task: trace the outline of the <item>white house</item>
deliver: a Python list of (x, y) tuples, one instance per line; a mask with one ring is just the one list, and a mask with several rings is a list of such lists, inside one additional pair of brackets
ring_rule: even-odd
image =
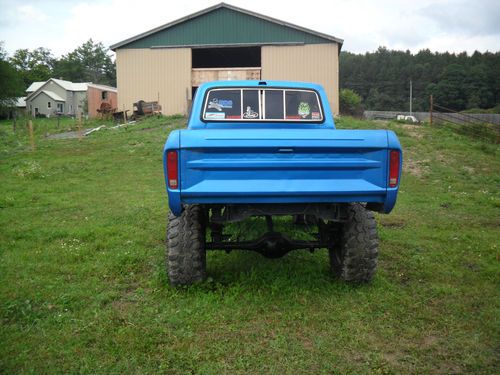
[(26, 108), (29, 113), (34, 116), (38, 114), (47, 116), (49, 117), (58, 113), (66, 115), (75, 115), (83, 112), (84, 103), (87, 97), (88, 83), (75, 83), (63, 80), (52, 78), (44, 82), (34, 82), (27, 88)]

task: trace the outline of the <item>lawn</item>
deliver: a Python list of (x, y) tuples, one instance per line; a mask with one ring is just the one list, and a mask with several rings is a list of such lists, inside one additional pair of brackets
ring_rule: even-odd
[(0, 373), (59, 373), (122, 374), (126, 373), (211, 374), (267, 373), (276, 374), (468, 373), (493, 374), (499, 371), (500, 290), (499, 286), (500, 166), (498, 146), (442, 128), (342, 119), (337, 126), (344, 128), (389, 128), (397, 132), (404, 149), (405, 168), (397, 206), (390, 215), (377, 215), (380, 239), (379, 271), (370, 285), (350, 286), (329, 276), (326, 252), (293, 252), (277, 261), (246, 252), (208, 253), (208, 282), (188, 288), (169, 287), (164, 266), (166, 216), (168, 209), (162, 170), (162, 146), (169, 132), (186, 124), (183, 118), (153, 118), (129, 127), (97, 132), (83, 139), (49, 140), (44, 136), (76, 125), (69, 119), (57, 129), (53, 121), (35, 122), (36, 150), (31, 153), (26, 129), (21, 124), (14, 135), (10, 122), (0, 123)]

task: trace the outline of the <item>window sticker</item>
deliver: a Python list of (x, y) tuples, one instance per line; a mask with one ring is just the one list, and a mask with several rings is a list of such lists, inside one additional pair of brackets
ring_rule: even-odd
[(218, 111), (222, 111), (224, 107), (225, 108), (232, 109), (233, 107), (233, 101), (231, 100), (227, 100), (215, 98), (213, 98), (209, 103), (207, 109), (217, 109)]
[(254, 119), (259, 117), (259, 113), (254, 111), (249, 105), (248, 107), (247, 105), (246, 110), (243, 115), (243, 118), (248, 119)]
[(316, 120), (319, 119), (320, 119), (320, 113), (318, 112), (312, 112), (311, 114), (311, 118)]
[(243, 119), (259, 119), (260, 115), (260, 109), (259, 90), (243, 90)]
[(309, 104), (305, 102), (300, 102), (299, 104), (298, 111), (298, 115), (303, 118), (306, 118), (311, 113)]
[(206, 112), (205, 114), (205, 118), (208, 119), (212, 119), (210, 120), (217, 119), (225, 119), (225, 113), (223, 112)]

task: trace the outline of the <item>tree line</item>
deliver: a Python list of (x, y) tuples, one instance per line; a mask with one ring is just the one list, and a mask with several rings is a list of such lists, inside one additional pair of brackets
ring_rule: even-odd
[(429, 96), (433, 95), (434, 102), (443, 107), (458, 111), (475, 108), (489, 109), (500, 105), (500, 52), (474, 52), (471, 56), (465, 52), (457, 54), (432, 52), (426, 49), (414, 54), (409, 51), (389, 50), (380, 46), (377, 51), (363, 54), (356, 54), (348, 52), (340, 52), (340, 88), (352, 90), (360, 96), (365, 109), (380, 110), (409, 111), (410, 80), (412, 81), (413, 93), (413, 111), (429, 111)]
[(116, 73), (115, 64), (110, 55), (110, 51), (100, 42), (95, 42), (90, 39), (69, 53), (56, 59), (50, 49), (40, 47), (32, 50), (26, 49), (19, 49), (9, 56), (0, 42), (0, 112), (2, 107), (9, 107), (15, 97), (25, 96), (25, 92), (31, 83), (38, 81), (45, 81), (51, 78), (58, 78), (74, 82), (88, 82), (116, 86)]
[[(435, 104), (458, 111), (475, 108), (480, 109), (500, 108), (500, 52), (476, 52), (469, 56), (466, 52), (457, 54), (432, 52), (426, 49), (414, 54), (407, 51), (390, 50), (380, 46), (377, 51), (363, 54), (340, 52), (340, 87), (345, 90), (341, 100), (351, 103), (359, 103), (353, 94), (358, 94), (363, 108), (371, 110), (384, 110), (405, 111), (409, 110), (410, 79), (412, 81), (413, 111), (427, 111), (429, 107), (429, 96), (433, 95)], [(32, 50), (26, 49), (18, 49), (9, 57), (0, 42), (0, 108), (6, 106), (12, 98), (24, 96), (26, 88), (33, 82), (56, 78), (77, 82), (90, 82), (116, 86), (116, 69), (109, 50), (101, 43), (90, 39), (66, 55), (56, 58), (49, 49), (41, 47)]]

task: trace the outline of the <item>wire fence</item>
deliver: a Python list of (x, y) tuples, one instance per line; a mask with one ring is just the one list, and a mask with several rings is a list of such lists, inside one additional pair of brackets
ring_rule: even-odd
[(446, 125), (451, 127), (460, 134), (462, 134), (485, 141), (500, 144), (500, 124), (487, 121), (483, 115), (468, 114), (458, 112), (440, 105), (436, 104), (431, 100), (430, 117), (430, 121), (431, 125)]

